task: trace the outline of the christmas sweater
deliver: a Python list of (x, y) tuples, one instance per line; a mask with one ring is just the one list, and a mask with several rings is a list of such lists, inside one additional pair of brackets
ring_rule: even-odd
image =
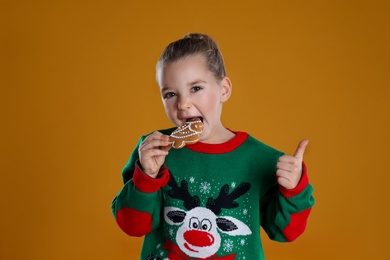
[[(158, 259), (162, 260), (201, 259), (265, 259), (260, 236), (260, 225), (271, 239), (282, 242), (294, 241), (305, 229), (308, 217), (314, 202), (312, 195), (313, 189), (308, 180), (306, 167), (303, 163), (303, 173), (300, 181), (296, 188), (289, 190), (278, 185), (276, 181), (276, 166), (278, 159), (283, 153), (255, 139), (245, 132), (235, 132), (235, 138), (223, 144), (208, 144), (200, 142), (178, 149), (171, 149), (156, 179), (144, 174), (139, 164), (138, 147), (146, 136), (142, 137), (123, 170), (122, 174), (124, 185), (112, 202), (112, 211), (118, 225), (129, 236), (145, 236), (142, 248), (140, 259), (147, 260)], [(159, 131), (169, 135), (174, 129)]]

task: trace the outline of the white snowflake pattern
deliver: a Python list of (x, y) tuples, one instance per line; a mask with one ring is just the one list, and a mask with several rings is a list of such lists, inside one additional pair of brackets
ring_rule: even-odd
[(164, 252), (160, 252), (160, 253), (161, 258), (164, 254)]
[(168, 232), (170, 233), (168, 234), (172, 236), (174, 232), (172, 228), (170, 228)]
[(202, 182), (199, 187), (201, 193), (206, 194), (210, 193), (211, 189), (211, 184), (207, 182)]
[(243, 213), (242, 211), (243, 215), (247, 215), (248, 213), (248, 209), (244, 208), (246, 209), (243, 209)]
[(161, 246), (161, 244), (158, 244), (156, 247), (156, 249), (160, 248)]
[(234, 245), (233, 241), (230, 239), (228, 239), (224, 241), (223, 246), (223, 250), (226, 252), (232, 252)]
[(240, 242), (239, 242), (241, 246), (244, 246), (246, 242), (245, 239), (240, 239)]
[(232, 182), (231, 185), (232, 188), (235, 188), (236, 186), (236, 182)]
[(194, 183), (195, 182), (195, 178), (194, 177), (190, 177), (190, 181), (189, 179), (190, 183)]

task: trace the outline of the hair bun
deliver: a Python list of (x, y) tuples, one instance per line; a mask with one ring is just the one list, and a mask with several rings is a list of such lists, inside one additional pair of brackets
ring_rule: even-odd
[(166, 47), (161, 55), (159, 60), (156, 66), (156, 71), (163, 67), (167, 63), (176, 61), (182, 58), (187, 57), (191, 55), (201, 55), (205, 58), (208, 69), (218, 80), (226, 76), (226, 72), (222, 55), (219, 49), (217, 44), (211, 37), (206, 34), (200, 33), (188, 33), (182, 38), (176, 41), (172, 42)]
[(203, 40), (209, 38), (207, 35), (200, 33), (190, 33), (186, 35), (185, 34), (184, 39), (188, 39)]

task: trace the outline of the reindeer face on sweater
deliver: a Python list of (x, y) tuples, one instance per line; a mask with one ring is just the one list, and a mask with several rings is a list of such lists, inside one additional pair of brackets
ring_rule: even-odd
[(178, 246), (182, 252), (191, 257), (200, 258), (206, 258), (214, 255), (219, 249), (221, 245), (221, 237), (220, 233), (224, 233), (233, 236), (241, 235), (242, 236), (250, 235), (252, 233), (249, 227), (241, 221), (231, 216), (219, 216), (223, 208), (233, 208), (238, 207), (238, 203), (233, 201), (248, 191), (251, 185), (247, 183), (242, 183), (234, 190), (229, 195), (229, 188), (226, 184), (222, 187), (217, 199), (209, 198), (205, 207), (201, 207), (199, 198), (196, 196), (191, 196), (188, 191), (188, 185), (186, 181), (182, 181), (180, 188), (172, 177), (169, 184), (173, 188), (167, 194), (173, 198), (176, 198), (184, 201), (184, 206), (188, 211), (183, 210), (176, 207), (165, 207), (164, 212), (164, 219), (170, 225), (175, 225), (179, 227), (176, 233), (175, 239)]

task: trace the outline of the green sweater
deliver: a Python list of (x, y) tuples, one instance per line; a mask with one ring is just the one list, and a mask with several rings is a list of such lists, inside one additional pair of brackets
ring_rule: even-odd
[[(303, 163), (303, 175), (297, 187), (291, 190), (279, 186), (276, 181), (276, 164), (282, 153), (258, 141), (244, 132), (235, 132), (235, 138), (223, 144), (207, 144), (200, 142), (177, 150), (171, 149), (156, 179), (150, 177), (141, 171), (138, 160), (138, 147), (146, 136), (142, 137), (123, 170), (124, 186), (112, 202), (112, 212), (120, 228), (130, 236), (145, 236), (140, 259), (168, 259), (173, 260), (188, 259), (265, 259), (260, 239), (260, 224), (272, 240), (284, 242), (294, 241), (305, 230), (307, 219), (314, 202), (312, 195), (313, 190), (308, 181), (306, 168)], [(160, 131), (165, 134), (170, 134), (174, 128)]]

